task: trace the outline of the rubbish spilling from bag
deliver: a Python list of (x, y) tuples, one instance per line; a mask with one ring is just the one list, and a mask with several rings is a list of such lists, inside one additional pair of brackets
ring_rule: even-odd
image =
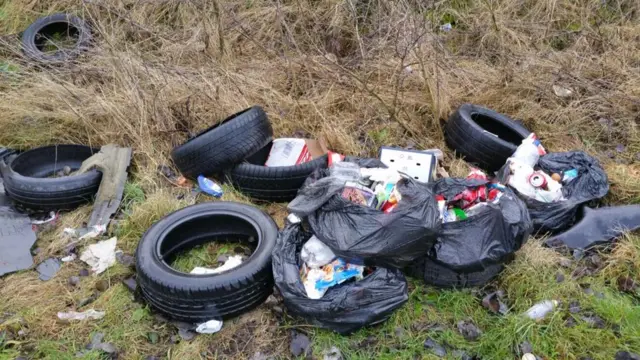
[(600, 199), (606, 195), (609, 189), (607, 176), (597, 160), (583, 152), (578, 151), (555, 153), (547, 153), (532, 132), (521, 144), (497, 175), (498, 179), (513, 189), (526, 203), (534, 224), (534, 229), (537, 233), (556, 232), (569, 228), (576, 220), (578, 210), (582, 205)]
[(372, 265), (403, 267), (420, 256), (426, 254), (434, 243), (440, 225), (439, 216), (431, 185), (421, 183), (402, 175), (397, 171), (389, 168), (377, 159), (360, 159), (347, 157), (344, 161), (333, 164), (329, 169), (316, 172), (309, 177), (295, 199), (290, 202), (288, 208), (290, 212), (301, 218), (307, 218), (313, 233), (339, 257), (347, 261), (361, 261), (365, 264)]
[[(323, 267), (328, 271), (321, 271), (322, 275), (327, 275), (327, 280), (323, 277), (314, 285), (305, 286), (302, 268), (308, 266), (301, 257), (302, 248), (311, 240), (311, 247), (318, 247), (311, 233), (303, 229), (302, 223), (295, 223), (286, 227), (279, 233), (272, 255), (274, 281), (284, 300), (284, 304), (291, 313), (304, 319), (314, 325), (344, 334), (350, 333), (365, 326), (376, 324), (385, 320), (408, 300), (407, 283), (401, 271), (393, 268), (371, 267), (349, 264), (340, 259), (334, 259)], [(316, 262), (319, 257), (326, 259), (331, 256), (325, 251), (318, 257), (305, 256), (315, 266), (325, 261)]]

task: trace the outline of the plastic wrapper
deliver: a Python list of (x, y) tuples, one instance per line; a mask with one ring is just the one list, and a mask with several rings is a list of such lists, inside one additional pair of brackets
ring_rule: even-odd
[(301, 317), (313, 325), (335, 331), (342, 334), (349, 334), (365, 326), (376, 324), (386, 320), (393, 312), (404, 304), (408, 299), (406, 279), (400, 270), (377, 267), (371, 273), (367, 274), (360, 280), (354, 280), (330, 287), (321, 299), (315, 300), (308, 297), (300, 276), (300, 268), (303, 263), (299, 255), (302, 245), (313, 235), (303, 230), (302, 225), (298, 223), (287, 226), (279, 233), (275, 247), (272, 254), (273, 273), (276, 286), (283, 297), (285, 305), (290, 313)]
[[(500, 263), (507, 259), (525, 243), (532, 231), (532, 223), (524, 202), (516, 196), (512, 190), (505, 188), (503, 194), (497, 203), (486, 203), (481, 210), (463, 220), (459, 220), (443, 224), (436, 243), (429, 253), (428, 257), (437, 262), (451, 269), (459, 271), (481, 271), (489, 265)], [(450, 200), (468, 188), (488, 184), (488, 180), (476, 179), (467, 179), (446, 178), (435, 181), (433, 189), (435, 193)]]
[[(434, 243), (441, 225), (437, 206), (431, 184), (423, 184), (408, 178), (402, 178), (395, 187), (402, 198), (391, 208), (377, 209), (352, 202), (342, 197), (345, 181), (329, 176), (329, 169), (312, 174), (299, 191), (297, 196), (289, 205), (289, 210), (299, 216), (306, 216), (313, 232), (322, 242), (331, 248), (336, 255), (346, 260), (361, 259), (368, 265), (402, 267), (428, 252)], [(346, 158), (345, 161), (353, 162), (364, 168), (387, 167), (376, 159), (368, 159)]]
[[(548, 203), (535, 200), (519, 194), (526, 204), (534, 225), (534, 231), (541, 233), (550, 232), (554, 233), (570, 227), (575, 222), (578, 209), (584, 204), (602, 198), (608, 193), (609, 187), (607, 175), (596, 159), (581, 151), (551, 153), (541, 156), (536, 167), (548, 174), (564, 174), (563, 178), (570, 181), (563, 182), (562, 193), (566, 200)], [(509, 175), (507, 165), (498, 172), (498, 176), (504, 183)]]

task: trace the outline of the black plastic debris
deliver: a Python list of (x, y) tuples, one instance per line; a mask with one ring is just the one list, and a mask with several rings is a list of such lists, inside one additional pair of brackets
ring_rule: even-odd
[(33, 260), (30, 250), (36, 241), (36, 235), (32, 227), (30, 218), (13, 210), (10, 205), (10, 200), (6, 197), (2, 183), (2, 179), (0, 179), (0, 276), (10, 273), (30, 268), (33, 264)]
[(403, 305), (408, 299), (406, 279), (399, 269), (378, 267), (360, 280), (340, 284), (329, 288), (321, 299), (309, 299), (300, 276), (300, 268), (302, 261), (299, 255), (303, 244), (311, 237), (310, 233), (303, 230), (301, 223), (289, 225), (279, 233), (272, 255), (274, 281), (284, 300), (285, 305), (290, 313), (301, 317), (314, 325), (344, 334), (351, 333), (365, 326), (379, 323), (385, 321), (395, 310)]
[[(505, 188), (502, 196), (497, 204), (488, 203), (487, 209), (480, 213), (466, 219), (443, 224), (436, 243), (430, 251), (428, 257), (450, 269), (468, 272), (485, 270), (489, 265), (502, 263), (510, 258), (527, 240), (532, 230), (532, 223), (525, 205), (509, 188)], [(469, 188), (488, 184), (488, 180), (444, 178), (434, 182), (434, 193), (449, 199)]]
[(39, 275), (40, 280), (47, 281), (54, 277), (59, 270), (61, 266), (61, 262), (57, 259), (53, 258), (48, 258), (37, 266), (37, 271)]
[(424, 348), (427, 349), (431, 350), (431, 352), (435, 355), (439, 357), (445, 357), (447, 354), (446, 348), (442, 345), (430, 338), (427, 338), (424, 343)]
[(631, 231), (640, 229), (640, 205), (628, 205), (626, 206), (606, 207), (595, 209), (584, 207), (582, 219), (568, 230), (562, 233), (556, 235), (546, 240), (546, 244), (551, 247), (565, 246), (571, 249), (587, 249), (596, 245), (606, 243), (620, 236), (626, 231)]

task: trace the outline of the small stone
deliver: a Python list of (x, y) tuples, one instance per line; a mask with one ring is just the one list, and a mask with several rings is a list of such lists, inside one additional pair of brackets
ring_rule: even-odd
[(192, 331), (180, 328), (178, 332), (178, 334), (182, 340), (189, 341), (193, 339), (196, 335), (196, 333)]
[(91, 303), (96, 300), (96, 298), (95, 294), (92, 295), (86, 298), (81, 299), (78, 303), (77, 306), (79, 308), (83, 307)]
[(623, 153), (625, 150), (625, 146), (622, 144), (618, 144), (616, 147), (616, 151), (619, 153)]
[(561, 258), (559, 262), (560, 266), (564, 267), (565, 268), (570, 268), (572, 265), (572, 261), (569, 259), (565, 258)]
[(526, 342), (521, 343), (519, 347), (520, 347), (520, 351), (524, 354), (528, 353), (532, 353), (533, 351), (532, 345), (528, 342), (524, 341)]
[(583, 292), (587, 295), (593, 295), (595, 294), (594, 290), (590, 287), (587, 287), (583, 289)]
[(113, 354), (117, 352), (117, 348), (113, 344), (109, 343), (102, 343), (101, 345), (100, 343), (99, 349), (106, 353), (111, 354)]
[(137, 288), (137, 282), (135, 278), (133, 277), (125, 279), (121, 282), (127, 287), (128, 290), (132, 292), (136, 292)]
[(86, 269), (82, 269), (80, 270), (78, 275), (81, 277), (85, 277), (89, 276), (89, 271)]
[(158, 333), (154, 332), (148, 332), (147, 335), (147, 337), (149, 341), (151, 344), (155, 344), (158, 342), (159, 338), (159, 337)]
[(431, 338), (427, 338), (424, 343), (424, 348), (426, 349), (430, 349), (433, 353), (435, 355), (439, 357), (445, 357), (447, 353), (445, 347), (436, 342), (432, 339)]
[(640, 360), (640, 355), (633, 353), (625, 351), (618, 351), (615, 355), (615, 360)]
[(459, 321), (457, 325), (458, 330), (464, 338), (468, 341), (474, 341), (478, 339), (482, 333), (482, 332), (476, 325), (469, 321)]
[(63, 175), (67, 176), (70, 175), (71, 171), (71, 170), (70, 166), (64, 166), (63, 169)]
[(19, 330), (17, 334), (19, 335), (17, 336), (24, 336), (26, 335), (26, 331), (22, 329), (20, 330)]
[(311, 349), (311, 342), (307, 336), (303, 334), (294, 331), (292, 334), (292, 339), (290, 345), (290, 350), (293, 356), (297, 357), (303, 355), (306, 357), (310, 355)]
[(591, 315), (587, 316), (582, 316), (581, 319), (590, 326), (594, 328), (602, 329), (606, 327), (606, 325), (603, 319), (596, 315)]
[(394, 330), (395, 336), (399, 338), (403, 337), (404, 333), (404, 328), (400, 327), (396, 327)]
[(133, 267), (135, 263), (135, 259), (133, 256), (119, 252), (117, 253), (116, 254), (116, 260), (121, 264), (127, 267)]
[(337, 347), (333, 346), (331, 348), (323, 352), (323, 360), (343, 360), (343, 357), (340, 350)]
[(560, 272), (557, 272), (556, 277), (556, 282), (558, 283), (560, 283), (564, 282), (565, 278), (564, 274)]
[(68, 279), (68, 283), (72, 286), (78, 286), (80, 283), (80, 277), (76, 276), (72, 276)]
[(572, 301), (569, 305), (569, 312), (572, 313), (578, 313), (582, 310), (578, 301)]
[(100, 280), (95, 283), (95, 289), (101, 292), (102, 292), (106, 291), (109, 287), (109, 282), (106, 280)]

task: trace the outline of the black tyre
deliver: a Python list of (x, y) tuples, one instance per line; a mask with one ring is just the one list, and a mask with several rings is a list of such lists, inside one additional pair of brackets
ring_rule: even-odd
[[(138, 246), (136, 258), (137, 279), (144, 297), (152, 307), (174, 319), (190, 322), (201, 322), (213, 319), (233, 317), (248, 311), (261, 304), (273, 291), (273, 276), (271, 266), (271, 253), (275, 244), (278, 230), (276, 224), (267, 214), (252, 206), (231, 202), (211, 202), (192, 206), (176, 211), (157, 222), (144, 234)], [(209, 275), (193, 275), (176, 270), (169, 265), (174, 256), (180, 251), (212, 241), (223, 241), (231, 238), (236, 239), (256, 248), (252, 255), (237, 267), (225, 272)]]
[(200, 175), (211, 175), (220, 174), (225, 170), (234, 166), (265, 147), (272, 139), (273, 131), (270, 123), (265, 113), (261, 107), (255, 106), (232, 115), (220, 123), (209, 128), (192, 138), (182, 145), (173, 149), (171, 155), (176, 165), (185, 177), (194, 179)]
[(92, 201), (99, 187), (102, 176), (101, 172), (94, 170), (78, 175), (54, 177), (68, 165), (71, 171), (78, 170), (84, 161), (99, 150), (80, 145), (55, 145), (33, 149), (20, 154), (7, 164), (4, 161), (0, 162), (0, 168), (4, 181), (5, 191), (17, 208), (24, 210), (39, 211), (70, 210), (88, 202)]
[(308, 177), (314, 170), (319, 168), (324, 169), (328, 167), (328, 156), (324, 155), (308, 162), (293, 166), (273, 167), (267, 167), (263, 165), (266, 160), (265, 152), (268, 155), (271, 145), (270, 143), (258, 153), (247, 159), (247, 161), (235, 167), (226, 173), (232, 184), (240, 191), (253, 199), (274, 202), (288, 202), (292, 200), (296, 197), (298, 191)]
[(490, 265), (481, 271), (471, 272), (460, 272), (450, 269), (444, 265), (432, 260), (427, 257), (423, 257), (417, 261), (408, 271), (411, 276), (421, 278), (425, 281), (426, 284), (440, 288), (453, 288), (476, 287), (483, 286), (500, 274), (504, 268), (504, 264), (500, 264)]
[[(44, 63), (56, 63), (68, 61), (76, 57), (90, 45), (92, 37), (90, 29), (86, 22), (78, 17), (70, 14), (58, 13), (38, 19), (25, 30), (22, 36), (22, 44), (23, 50), (26, 56), (33, 60)], [(72, 46), (63, 48), (58, 47), (58, 50), (49, 52), (47, 51), (48, 43), (55, 47), (57, 42), (62, 42), (66, 40), (56, 38), (60, 35), (71, 39), (75, 42)]]
[(514, 152), (521, 143), (531, 132), (519, 123), (502, 114), (486, 108), (470, 104), (463, 104), (450, 117), (445, 127), (445, 140), (449, 146), (468, 161), (486, 170), (497, 171)]

